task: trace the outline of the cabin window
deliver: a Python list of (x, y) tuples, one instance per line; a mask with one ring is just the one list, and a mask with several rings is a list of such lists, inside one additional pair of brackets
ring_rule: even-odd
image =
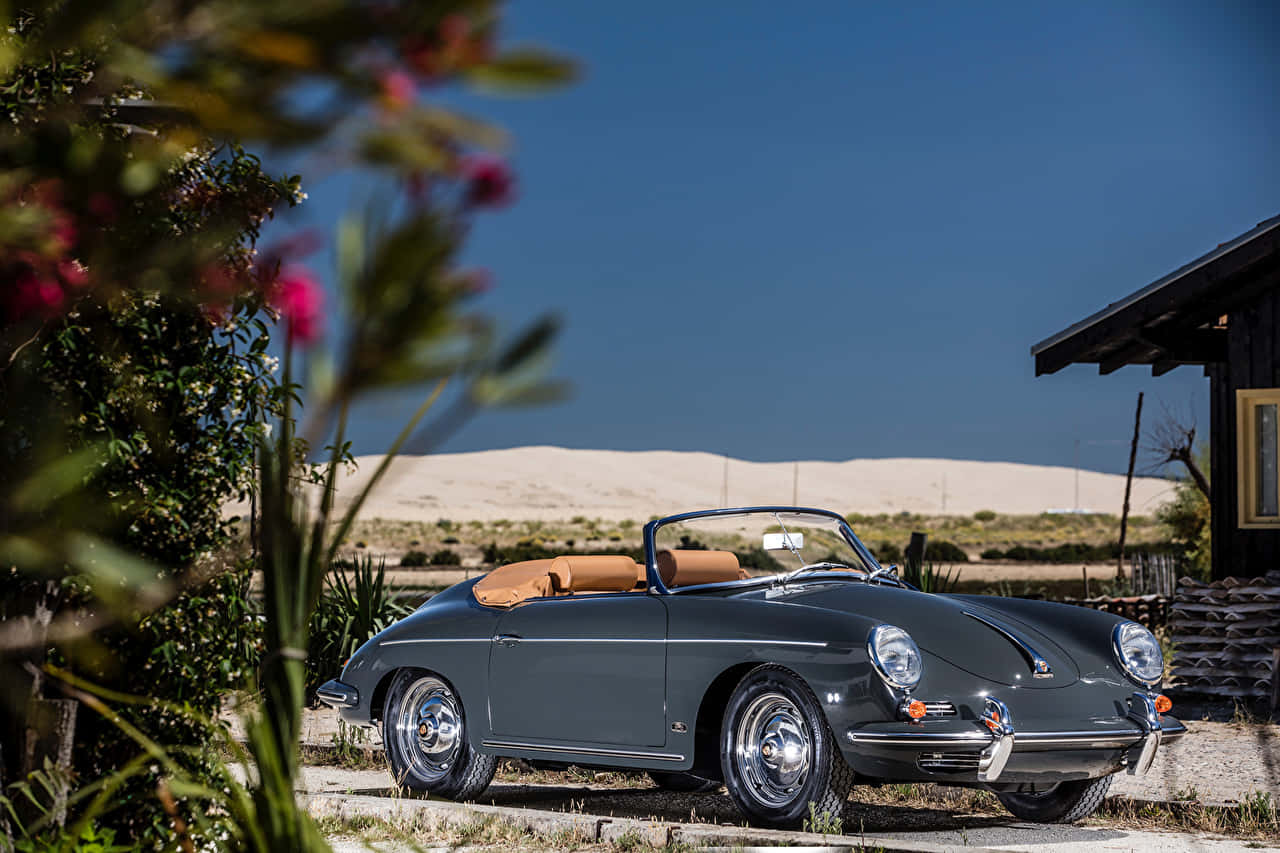
[(1280, 527), (1280, 389), (1239, 389), (1237, 395), (1238, 517), (1240, 527)]

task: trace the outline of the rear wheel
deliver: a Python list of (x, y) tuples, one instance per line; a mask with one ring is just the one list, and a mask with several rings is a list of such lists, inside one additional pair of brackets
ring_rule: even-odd
[(842, 816), (854, 776), (840, 753), (818, 701), (806, 683), (791, 671), (775, 665), (764, 665), (748, 673), (733, 691), (724, 715), (721, 733), (721, 763), (727, 790), (739, 809), (751, 819), (765, 825), (786, 828), (801, 826), (810, 815), (829, 822)]
[(657, 786), (662, 789), (675, 792), (691, 792), (696, 793), (712, 791), (720, 786), (719, 782), (688, 773), (678, 772), (649, 771), (648, 775)]
[(1023, 793), (997, 793), (998, 798), (1010, 813), (1023, 820), (1044, 823), (1072, 823), (1082, 820), (1090, 815), (1102, 804), (1113, 778), (1109, 775), (1095, 779), (1062, 782), (1044, 791)]
[(463, 705), (450, 686), (440, 678), (423, 670), (405, 669), (398, 672), (388, 690), (383, 716), (383, 741), (393, 778), (397, 785), (456, 800), (471, 800), (480, 795), (490, 783), (496, 768), (496, 757), (478, 753), (468, 744)]

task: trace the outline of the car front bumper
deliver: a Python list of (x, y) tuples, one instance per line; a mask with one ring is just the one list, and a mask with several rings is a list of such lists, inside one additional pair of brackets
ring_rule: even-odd
[(359, 703), (359, 693), (358, 689), (339, 680), (335, 679), (327, 682), (317, 689), (316, 694), (317, 698), (332, 707), (340, 709), (357, 707)]
[(851, 764), (868, 775), (900, 776), (994, 783), (1001, 781), (1027, 781), (1044, 775), (1067, 778), (1095, 777), (1125, 767), (1131, 775), (1146, 775), (1161, 745), (1177, 739), (1187, 731), (1179, 720), (1159, 715), (1150, 696), (1134, 692), (1125, 717), (1099, 723), (1095, 729), (1068, 731), (1018, 731), (1007, 705), (989, 697), (984, 714), (969, 727), (945, 732), (874, 724), (846, 730), (846, 749), (853, 754)]

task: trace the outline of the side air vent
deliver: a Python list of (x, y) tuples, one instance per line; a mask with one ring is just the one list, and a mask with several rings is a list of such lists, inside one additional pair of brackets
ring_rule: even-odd
[(975, 752), (966, 753), (948, 752), (921, 753), (917, 762), (920, 769), (935, 772), (958, 773), (977, 772), (979, 765), (980, 754)]

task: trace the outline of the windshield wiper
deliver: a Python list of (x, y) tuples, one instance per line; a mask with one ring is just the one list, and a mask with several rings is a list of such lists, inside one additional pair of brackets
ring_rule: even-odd
[(849, 570), (850, 574), (849, 579), (858, 580), (866, 580), (868, 575), (864, 572), (842, 563), (827, 561), (822, 561), (816, 563), (804, 565), (797, 569), (780, 577), (774, 584), (784, 586), (792, 580), (807, 572), (812, 572), (826, 570), (838, 571), (843, 570)]

